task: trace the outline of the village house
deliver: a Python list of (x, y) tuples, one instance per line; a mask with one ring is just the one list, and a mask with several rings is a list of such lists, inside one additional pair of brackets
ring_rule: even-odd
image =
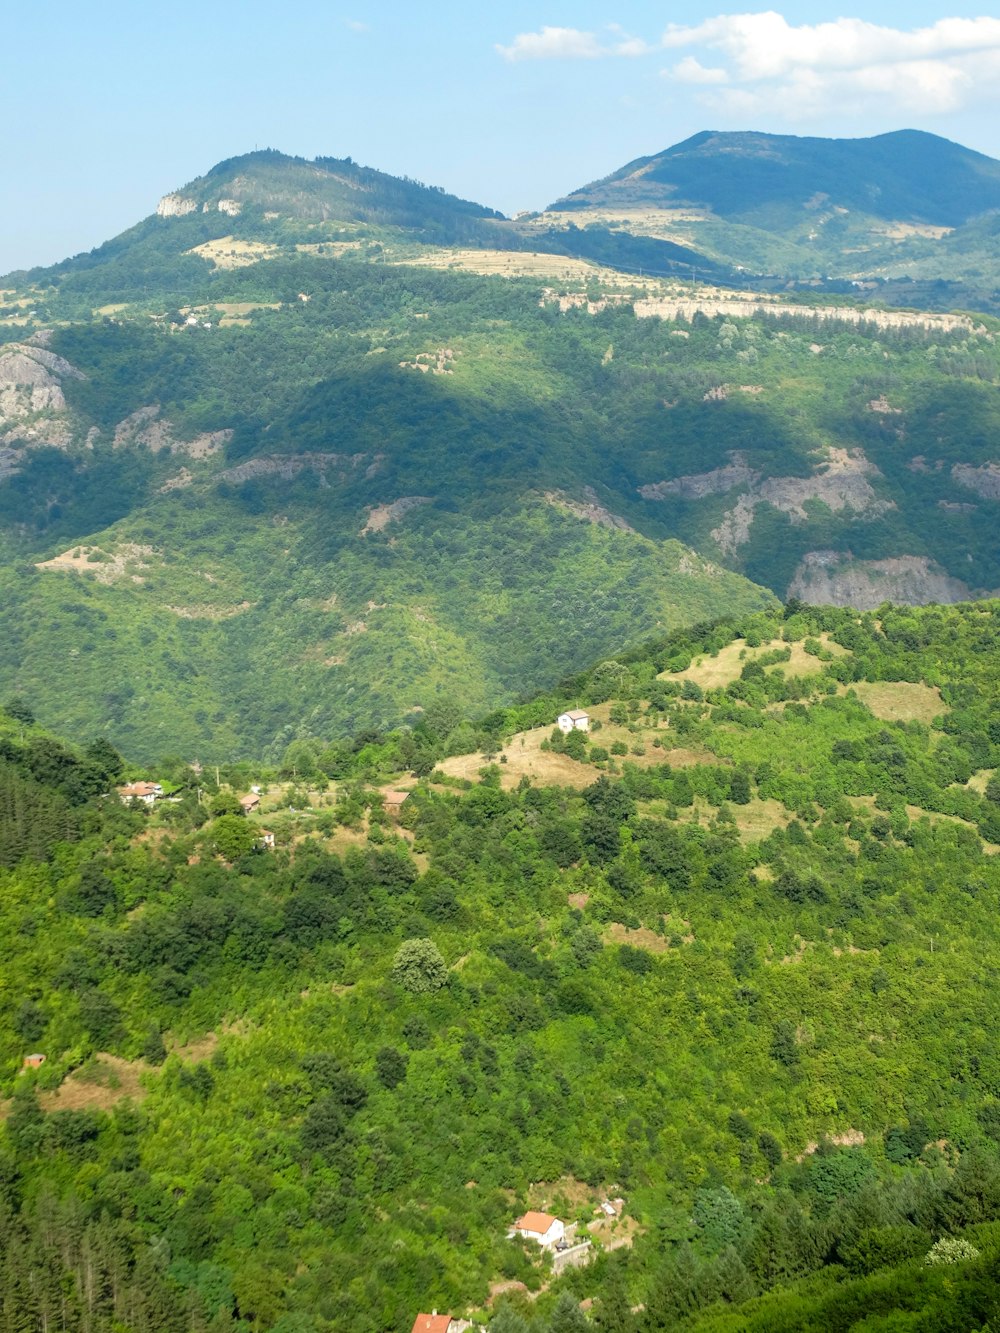
[(41, 1053), (33, 1053), (25, 1056), (23, 1062), (23, 1068), (39, 1068), (46, 1062), (46, 1056)]
[(471, 1322), (460, 1319), (454, 1319), (449, 1315), (439, 1315), (435, 1309), (431, 1314), (421, 1313), (416, 1316), (411, 1333), (463, 1333), (472, 1327)]
[(511, 1233), (533, 1241), (543, 1247), (555, 1245), (564, 1239), (565, 1227), (562, 1221), (548, 1214), (530, 1210), (515, 1222)]
[(385, 812), (392, 816), (398, 816), (401, 810), (403, 804), (407, 799), (409, 795), (408, 791), (391, 790), (383, 793), (382, 801)]
[(136, 800), (148, 806), (152, 806), (163, 794), (162, 784), (146, 781), (140, 781), (117, 788), (117, 793), (122, 803), (128, 805), (131, 801)]
[(574, 730), (589, 731), (589, 715), (585, 710), (570, 710), (559, 715), (557, 722), (559, 728), (565, 735)]
[(257, 810), (261, 804), (259, 794), (251, 792), (250, 794), (245, 795), (240, 798), (240, 805), (244, 815), (248, 815)]
[(260, 829), (256, 845), (263, 849), (274, 850), (275, 846), (275, 836), (272, 831), (264, 829)]

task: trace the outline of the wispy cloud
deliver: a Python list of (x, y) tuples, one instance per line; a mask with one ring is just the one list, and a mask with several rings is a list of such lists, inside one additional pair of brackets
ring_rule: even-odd
[(975, 97), (993, 96), (1000, 80), (1000, 18), (944, 18), (927, 27), (908, 30), (881, 26), (854, 17), (816, 24), (792, 25), (778, 12), (720, 15), (695, 25), (669, 25), (661, 41), (668, 50), (694, 49), (713, 53), (713, 68), (707, 68), (692, 54), (662, 72), (666, 78), (684, 83), (720, 85), (697, 94), (703, 104), (744, 114), (779, 103), (786, 118), (817, 116), (837, 107), (863, 110), (879, 101), (909, 112), (955, 111)]
[(344, 23), (352, 32), (362, 33), (370, 31), (370, 25), (361, 21), (353, 19), (345, 19)]
[(572, 28), (545, 26), (538, 32), (517, 34), (509, 46), (497, 44), (495, 49), (508, 61), (552, 59), (596, 59), (609, 56), (640, 56), (651, 49), (644, 40), (629, 36), (616, 23), (607, 26), (608, 36), (603, 39), (594, 33)]

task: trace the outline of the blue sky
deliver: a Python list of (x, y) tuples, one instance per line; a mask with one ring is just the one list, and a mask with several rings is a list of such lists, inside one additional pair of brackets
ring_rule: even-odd
[(5, 13), (0, 122), (4, 128), (4, 197), (0, 217), (0, 273), (88, 249), (153, 211), (159, 197), (233, 155), (264, 145), (303, 156), (342, 155), (396, 174), (405, 174), (505, 211), (542, 207), (569, 190), (706, 128), (855, 137), (905, 127), (924, 128), (1000, 158), (1000, 17), (916, 1), (905, 6), (870, 1), (862, 8), (790, 3), (779, 7), (581, 0), (496, 3), (480, 12), (466, 0), (433, 0), (424, 4), (290, 0), (283, 9), (271, 0), (79, 0), (31, 0)]

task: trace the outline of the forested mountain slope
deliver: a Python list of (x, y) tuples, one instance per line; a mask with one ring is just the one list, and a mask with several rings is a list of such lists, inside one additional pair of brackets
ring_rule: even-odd
[(953, 278), (996, 290), (1000, 162), (939, 137), (906, 129), (869, 138), (827, 139), (745, 132), (702, 132), (660, 153), (638, 159), (557, 201), (538, 218), (538, 225), (599, 226), (630, 234), (671, 240), (751, 272), (796, 278)]
[[(667, 637), (582, 673), (557, 694), (477, 720), (440, 708), (411, 730), (323, 750), (300, 747), (283, 782), (259, 769), (169, 774), (176, 797), (145, 813), (100, 794), (121, 769), (106, 746), (78, 756), (38, 730), (22, 703), (0, 721), (4, 782), (29, 780), (81, 814), (69, 842), (55, 825), (0, 875), (5, 1002), (0, 1022), (3, 1331), (57, 1321), (65, 1329), (279, 1329), (406, 1333), (419, 1309), (476, 1315), (498, 1332), (865, 1327), (979, 1328), (995, 1317), (1000, 1185), (1000, 1072), (996, 1050), (1000, 723), (996, 602), (865, 614), (793, 606)], [(557, 1277), (534, 1245), (505, 1238), (525, 1207), (549, 1209), (589, 1238), (595, 1262)], [(589, 711), (592, 731), (563, 737), (551, 723), (567, 704)], [(252, 779), (264, 789), (258, 814), (229, 813)], [(410, 792), (396, 820), (382, 810), (386, 786)]]
[(342, 161), (309, 163), (267, 152), (229, 161), (166, 199), (161, 212), (93, 254), (12, 281), (0, 314), (0, 583), (5, 606), (0, 688), (29, 696), (43, 719), (81, 741), (103, 730), (132, 757), (281, 757), (289, 742), (393, 725), (444, 698), (472, 711), (505, 704), (649, 633), (795, 596), (820, 602), (953, 601), (1000, 589), (993, 519), (999, 489), (996, 323), (987, 317), (816, 304), (624, 274), (560, 254), (533, 252), (485, 208)]

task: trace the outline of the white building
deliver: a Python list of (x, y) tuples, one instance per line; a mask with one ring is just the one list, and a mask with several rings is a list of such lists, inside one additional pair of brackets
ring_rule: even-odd
[(589, 714), (583, 710), (570, 710), (559, 715), (557, 722), (559, 728), (565, 735), (574, 730), (589, 731)]
[(565, 1227), (562, 1221), (550, 1215), (535, 1211), (528, 1211), (514, 1223), (512, 1234), (534, 1241), (542, 1247), (554, 1245), (563, 1239), (565, 1234)]

